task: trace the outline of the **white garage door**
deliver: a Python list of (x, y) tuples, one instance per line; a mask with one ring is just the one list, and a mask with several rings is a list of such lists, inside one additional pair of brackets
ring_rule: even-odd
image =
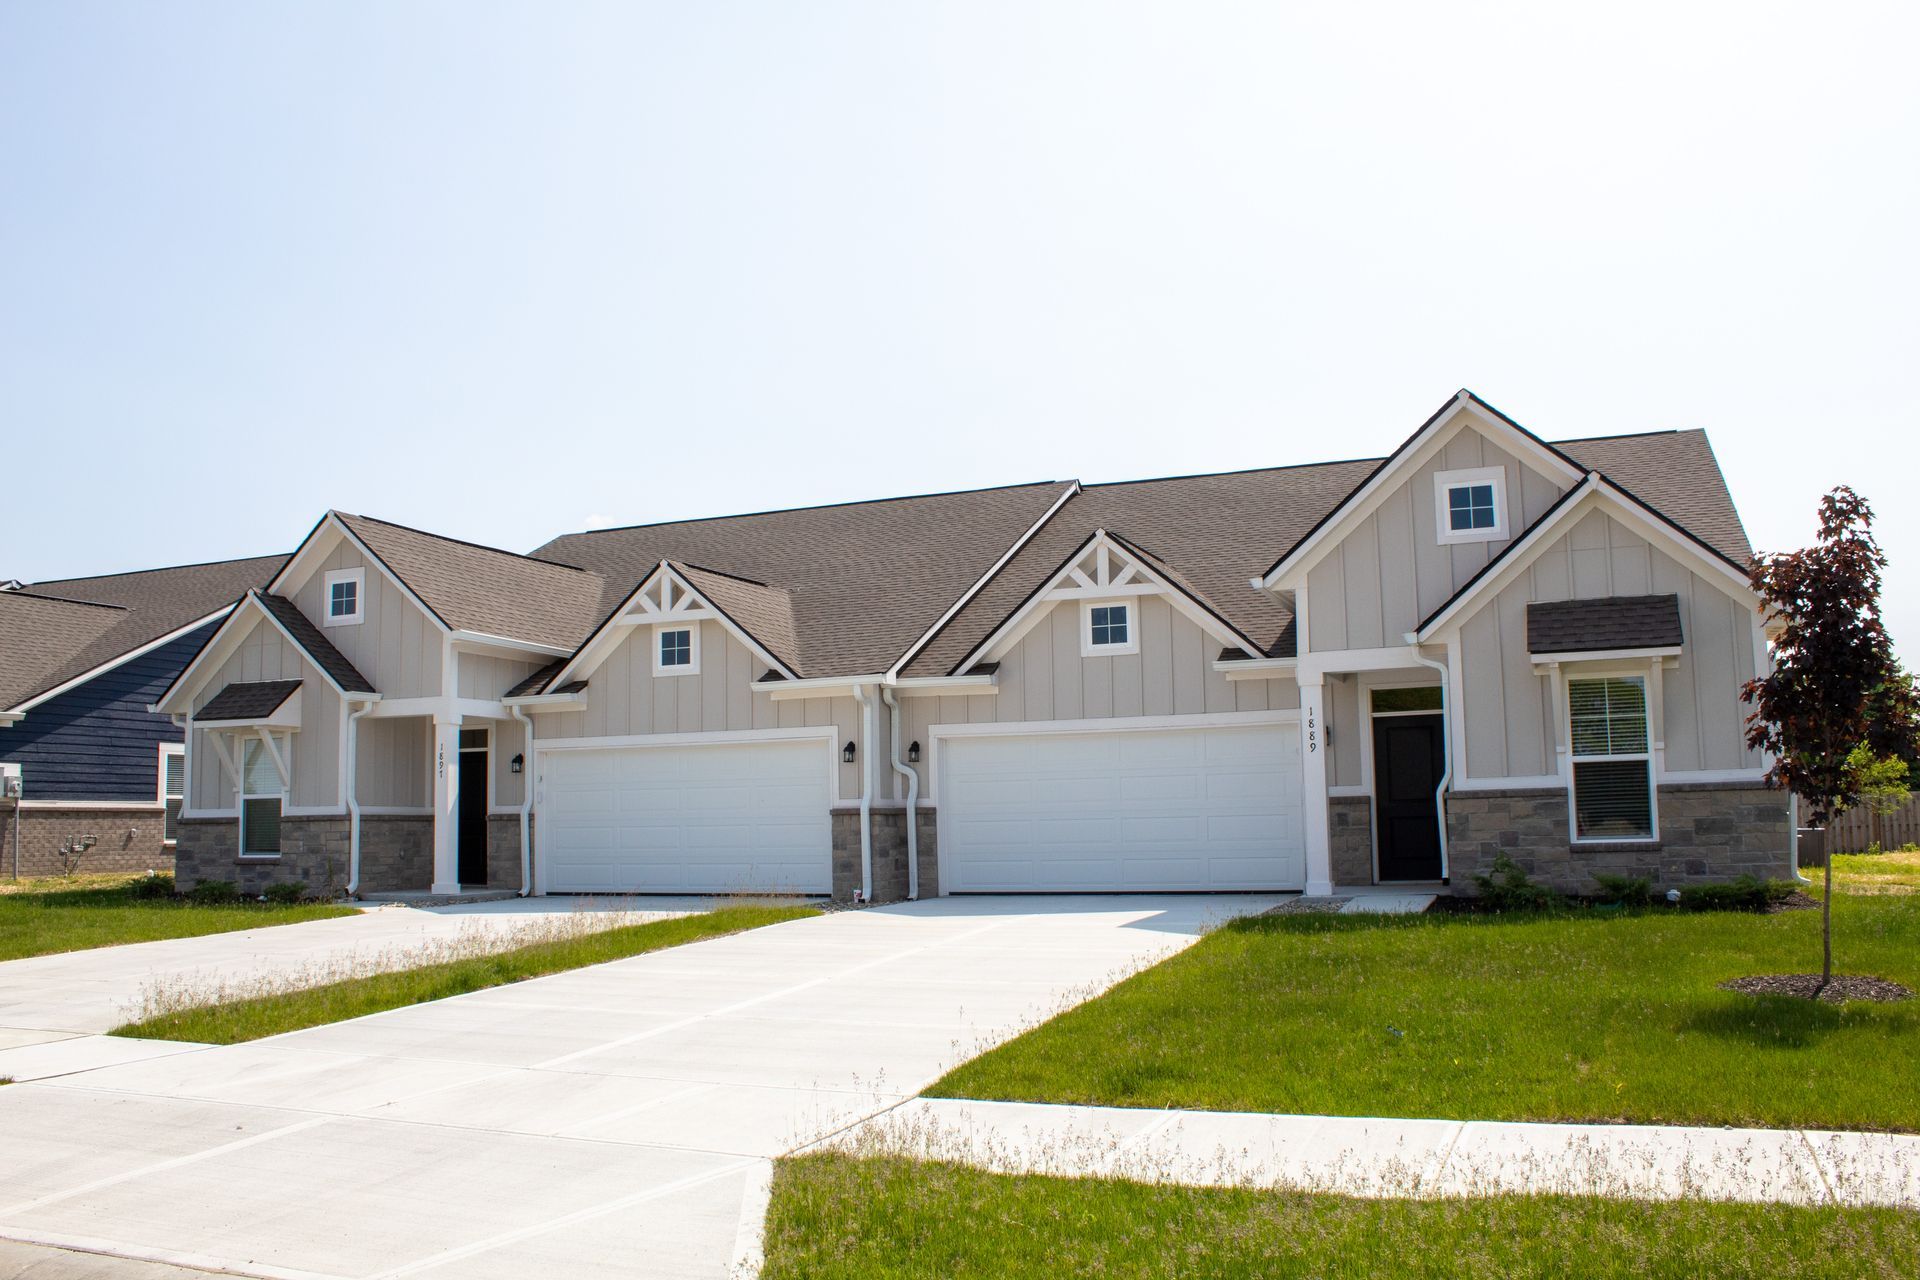
[(943, 738), (939, 802), (940, 856), (944, 886), (954, 892), (1296, 889), (1304, 887), (1303, 783), (1298, 726), (1288, 723), (1240, 727)]
[(727, 893), (732, 892), (827, 893), (831, 889), (830, 744), (820, 739), (691, 746), (572, 749), (543, 753), (541, 805), (536, 828), (537, 855), (546, 862), (546, 888), (555, 892)]

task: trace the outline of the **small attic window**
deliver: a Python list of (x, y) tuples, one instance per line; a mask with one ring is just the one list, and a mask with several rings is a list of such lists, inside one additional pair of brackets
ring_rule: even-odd
[(1504, 467), (1490, 467), (1440, 472), (1435, 475), (1435, 502), (1438, 540), (1443, 544), (1494, 541), (1507, 537), (1507, 520)]
[(352, 569), (329, 571), (324, 577), (323, 622), (328, 627), (360, 624), (364, 618), (364, 569)]
[(1131, 603), (1115, 603), (1087, 604), (1084, 615), (1082, 656), (1110, 656), (1138, 652), (1138, 639), (1132, 618)]
[(658, 626), (655, 632), (655, 675), (686, 675), (697, 674), (699, 669), (698, 629), (691, 626)]

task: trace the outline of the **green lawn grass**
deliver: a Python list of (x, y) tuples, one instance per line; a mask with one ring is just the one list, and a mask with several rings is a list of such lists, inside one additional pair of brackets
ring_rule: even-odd
[(704, 913), (613, 928), (500, 952), (264, 996), (172, 1012), (116, 1028), (111, 1035), (220, 1044), (233, 1044), (447, 997), (817, 914), (817, 909), (805, 906), (731, 906)]
[(0, 883), (0, 961), (125, 943), (195, 936), (354, 914), (351, 908), (320, 904), (279, 905), (247, 902), (221, 906), (196, 905), (179, 899), (142, 899), (133, 897), (129, 887), (138, 876), (113, 875)]
[[(1663, 908), (1632, 914), (1585, 912), (1559, 916), (1276, 916), (1235, 921), (1178, 956), (950, 1073), (927, 1092), (940, 1096), (1268, 1112), (1512, 1120), (1654, 1122), (1920, 1131), (1920, 1003), (1830, 1005), (1725, 992), (1716, 984), (1743, 975), (1819, 971), (1819, 912), (1683, 914)], [(1881, 887), (1835, 895), (1837, 969), (1889, 978), (1920, 990), (1920, 899)]]
[(1355, 1199), (1321, 1194), (1160, 1186), (1113, 1180), (998, 1175), (946, 1164), (828, 1154), (784, 1160), (777, 1166), (766, 1232), (764, 1280), (936, 1277), (946, 1280), (1015, 1276), (1102, 1277), (1117, 1280), (1295, 1277), (1351, 1278), (1392, 1277), (1686, 1278), (1766, 1276), (1778, 1280), (1907, 1277), (1920, 1273), (1920, 1215), (1892, 1210), (1514, 1196), (1435, 1201)]

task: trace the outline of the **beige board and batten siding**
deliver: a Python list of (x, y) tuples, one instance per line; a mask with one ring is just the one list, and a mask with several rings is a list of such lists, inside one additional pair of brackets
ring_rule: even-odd
[(1559, 773), (1560, 710), (1548, 675), (1536, 674), (1527, 650), (1526, 607), (1528, 602), (1670, 593), (1678, 595), (1684, 643), (1677, 665), (1661, 672), (1665, 771), (1672, 773), (1760, 768), (1762, 757), (1746, 747), (1740, 687), (1755, 674), (1754, 620), (1744, 604), (1602, 511), (1593, 511), (1536, 557), (1524, 573), (1465, 621), (1460, 631), (1465, 717), (1465, 776), (1475, 779), (1532, 778)]
[[(195, 713), (231, 683), (300, 679), (299, 701), (300, 729), (292, 734), (290, 806), (331, 808), (339, 806), (339, 763), (341, 700), (322, 674), (270, 622), (257, 618), (250, 632), (223, 664), (210, 674), (190, 703)], [(204, 730), (196, 729), (193, 747), (193, 809), (227, 812), (236, 806), (234, 786)]]
[(1139, 653), (1107, 657), (1082, 657), (1080, 602), (1055, 603), (999, 660), (995, 694), (903, 697), (902, 749), (915, 740), (922, 742), (923, 791), (933, 783), (926, 769), (934, 725), (1043, 722), (1291, 710), (1300, 707), (1298, 687), (1291, 679), (1230, 681), (1212, 666), (1224, 646), (1160, 596), (1135, 596), (1139, 628)]
[[(523, 660), (491, 654), (456, 651), (456, 689), (461, 698), (497, 700), (548, 661), (543, 659)], [(496, 810), (516, 809), (522, 803), (524, 774), (514, 774), (511, 769), (512, 757), (525, 754), (524, 730), (519, 722), (509, 719), (469, 720), (464, 727), (485, 727), (491, 729), (492, 808)]]
[(1507, 545), (1509, 540), (1443, 544), (1438, 539), (1434, 475), (1443, 471), (1499, 466), (1504, 469), (1509, 539), (1541, 516), (1564, 492), (1563, 485), (1524, 463), (1477, 430), (1467, 427), (1454, 436), (1432, 460), (1404, 480), (1369, 516), (1312, 568), (1308, 576), (1308, 643), (1311, 652), (1395, 646)]
[[(578, 711), (540, 713), (534, 717), (537, 740), (734, 732), (774, 728), (833, 727), (836, 750), (850, 739), (860, 744), (859, 711), (851, 696), (776, 700), (753, 686), (769, 668), (718, 621), (700, 622), (699, 672), (692, 675), (654, 675), (653, 626), (636, 626), (600, 665), (582, 675), (589, 681), (586, 706)], [(862, 764), (853, 764), (838, 763), (840, 798), (858, 799)], [(877, 772), (885, 774), (884, 761), (875, 761)]]
[(427, 717), (362, 718), (357, 722), (356, 797), (358, 804), (370, 808), (431, 809), (431, 791), (432, 721)]
[(1323, 704), (1327, 719), (1328, 759), (1328, 785), (1333, 786), (1360, 786), (1364, 780), (1361, 752), (1362, 735), (1361, 731), (1362, 697), (1358, 680), (1350, 676), (1329, 676), (1324, 685)]
[[(434, 620), (392, 583), (380, 567), (368, 561), (352, 543), (343, 538), (291, 597), (302, 613), (321, 627), (327, 639), (371, 682), (385, 700), (442, 696), (442, 634)], [(326, 627), (327, 607), (326, 573), (346, 569), (363, 569), (362, 621), (357, 624)]]

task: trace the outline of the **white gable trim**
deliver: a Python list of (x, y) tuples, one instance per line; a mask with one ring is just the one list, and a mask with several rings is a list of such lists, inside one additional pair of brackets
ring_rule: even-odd
[(12, 723), (24, 717), (27, 712), (44, 703), (193, 632), (197, 629), (230, 614), (235, 606), (229, 605), (115, 657), (59, 685), (35, 695), (7, 710), (5, 714), (12, 717), (5, 723)]
[(548, 683), (549, 688), (592, 674), (636, 628), (683, 622), (716, 621), (768, 666), (794, 681), (798, 675), (675, 570), (670, 562), (663, 560), (644, 578)]
[(1462, 430), (1471, 428), (1493, 437), (1522, 461), (1572, 486), (1584, 472), (1558, 453), (1488, 408), (1463, 389), (1417, 432), (1364, 483), (1337, 506), (1331, 515), (1252, 585), (1260, 589), (1283, 591), (1297, 586), (1316, 563), (1396, 492), (1404, 477), (1430, 462)]
[(380, 694), (347, 691), (315, 660), (313, 656), (251, 591), (232, 611), (216, 633), (175, 679), (159, 700), (147, 709), (156, 714), (191, 715), (188, 705), (218, 667), (226, 661), (259, 623), (263, 620), (272, 626), (300, 656), (304, 664), (341, 697), (360, 702), (379, 702)]
[(1601, 510), (1682, 563), (1704, 570), (1701, 575), (1746, 608), (1757, 610), (1760, 601), (1745, 576), (1728, 561), (1680, 533), (1595, 472), (1590, 472), (1582, 485), (1488, 566), (1491, 570), (1469, 584), (1416, 632), (1419, 643), (1427, 643), (1457, 630), (1485, 599), (1505, 589), (1549, 547), (1590, 512)]
[[(266, 588), (269, 594), (290, 596), (307, 584), (319, 569), (319, 565), (341, 540), (347, 541), (423, 614), (438, 631), (451, 634), (451, 628), (385, 561), (346, 526), (335, 511), (329, 510)], [(337, 536), (323, 539), (324, 533)]]
[(1119, 602), (1142, 596), (1165, 597), (1175, 609), (1220, 643), (1258, 655), (1262, 646), (1240, 633), (1146, 563), (1103, 529), (1096, 531), (1050, 579), (957, 665), (954, 673), (964, 675), (980, 661), (996, 661), (1015, 646), (1056, 605), (1064, 601)]

